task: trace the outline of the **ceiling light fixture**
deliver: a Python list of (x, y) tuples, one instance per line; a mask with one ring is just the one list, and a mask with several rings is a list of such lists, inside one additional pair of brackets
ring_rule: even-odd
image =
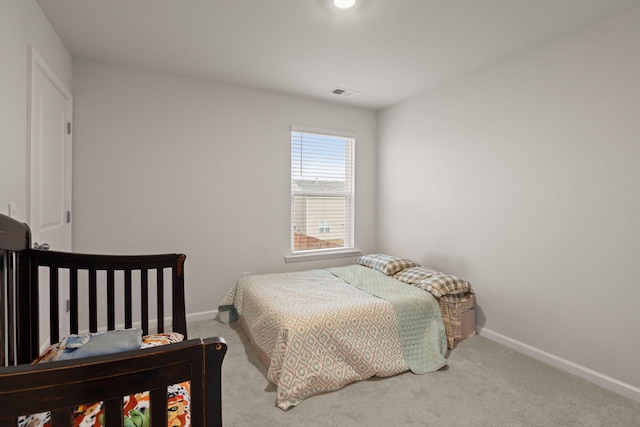
[(356, 0), (334, 0), (334, 4), (337, 8), (344, 9), (348, 9), (354, 6), (356, 2)]

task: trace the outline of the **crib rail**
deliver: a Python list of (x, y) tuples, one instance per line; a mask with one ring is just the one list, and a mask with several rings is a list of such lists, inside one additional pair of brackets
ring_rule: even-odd
[[(63, 286), (68, 290), (69, 331), (73, 334), (86, 330), (93, 333), (102, 330), (113, 330), (119, 327), (140, 327), (145, 335), (149, 333), (151, 317), (150, 302), (150, 288), (155, 292), (155, 313), (156, 332), (165, 332), (164, 320), (167, 313), (165, 309), (165, 288), (171, 292), (171, 312), (172, 330), (181, 333), (187, 338), (184, 293), (184, 263), (186, 258), (184, 254), (138, 255), (133, 256), (85, 254), (38, 250), (30, 250), (30, 276), (31, 282), (29, 299), (35, 304), (39, 300), (38, 293), (42, 285), (48, 282), (49, 294), (49, 337), (38, 336), (39, 323), (36, 312), (30, 316), (30, 335), (33, 340), (29, 357), (32, 361), (39, 352), (38, 344), (46, 337), (52, 343), (59, 342), (61, 317), (60, 309)], [(139, 295), (140, 306), (135, 311), (138, 319), (134, 319), (134, 293)], [(80, 308), (83, 304), (88, 307), (86, 319), (81, 318)], [(101, 308), (106, 312), (106, 323), (98, 321)], [(123, 317), (122, 324), (116, 324), (116, 313)], [(170, 271), (169, 278), (170, 283), (165, 284), (165, 270)], [(116, 301), (116, 290), (123, 297), (123, 301)], [(106, 299), (99, 297), (99, 290), (101, 295), (106, 295)], [(82, 324), (82, 320), (89, 324)]]
[(123, 396), (144, 391), (150, 391), (150, 425), (167, 426), (167, 386), (190, 380), (191, 421), (193, 426), (221, 427), (220, 379), (222, 362), (227, 349), (224, 339), (215, 337), (206, 339), (195, 339), (180, 343), (140, 350), (66, 361), (8, 367), (0, 370), (0, 399), (3, 403), (3, 408), (0, 412), (0, 427), (17, 425), (18, 416), (51, 412), (52, 427), (73, 425), (73, 408), (81, 404), (102, 401), (106, 426), (123, 426)]

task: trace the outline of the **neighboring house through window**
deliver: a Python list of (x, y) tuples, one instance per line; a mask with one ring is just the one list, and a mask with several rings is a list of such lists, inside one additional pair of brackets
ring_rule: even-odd
[(310, 251), (353, 248), (354, 212), (354, 163), (355, 139), (353, 135), (332, 131), (323, 131), (297, 127), (293, 127), (291, 134), (291, 253), (298, 253)]
[(329, 221), (320, 221), (319, 226), (319, 233), (330, 233), (331, 231), (331, 222)]

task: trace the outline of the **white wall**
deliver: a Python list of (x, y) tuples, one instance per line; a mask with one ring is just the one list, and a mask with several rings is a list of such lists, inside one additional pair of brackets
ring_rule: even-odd
[(640, 342), (636, 328), (640, 325), (640, 261), (640, 192), (640, 7), (619, 15), (475, 73), (439, 89), (380, 112), (379, 120), (379, 248), (468, 279), (477, 291), (480, 328), (488, 336), (640, 399)]
[(67, 87), (71, 88), (72, 58), (40, 9), (35, 0), (1, 0), (0, 5), (0, 190), (0, 213), (8, 214), (8, 202), (16, 203), (16, 217), (22, 221), (26, 221), (28, 196), (27, 153), (27, 123), (28, 67), (29, 63), (28, 46), (33, 46)]
[(373, 250), (375, 244), (376, 168), (376, 115), (371, 111), (118, 66), (85, 60), (73, 60), (75, 109), (74, 142), (74, 250), (83, 252), (128, 253), (182, 252), (186, 254), (187, 311), (190, 315), (216, 310), (218, 304), (243, 272), (259, 273), (306, 269), (353, 262), (355, 258), (284, 264), (284, 255), (289, 251), (290, 167), (290, 125), (294, 124), (357, 132), (356, 238), (358, 247), (367, 252)]

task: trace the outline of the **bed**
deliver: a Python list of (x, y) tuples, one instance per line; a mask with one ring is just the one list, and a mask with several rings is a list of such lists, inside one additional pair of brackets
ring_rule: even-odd
[[(52, 426), (95, 425), (118, 426), (221, 426), (221, 366), (227, 348), (224, 338), (188, 339), (184, 295), (184, 254), (143, 255), (99, 255), (67, 253), (32, 249), (29, 226), (0, 214), (0, 419), (0, 426)], [(62, 337), (61, 329), (70, 335)], [(68, 301), (61, 297), (68, 294)]]
[(219, 318), (224, 322), (239, 321), (266, 367), (268, 380), (277, 386), (276, 406), (286, 411), (313, 395), (337, 390), (351, 383), (375, 376), (386, 377), (410, 370), (418, 374), (432, 372), (446, 366), (446, 352), (473, 332), (475, 320), (473, 312), (474, 294), (469, 283), (456, 277), (423, 267), (411, 261), (383, 254), (372, 254), (359, 257), (356, 264), (344, 267), (288, 273), (258, 275), (243, 277), (233, 286), (219, 306)]

